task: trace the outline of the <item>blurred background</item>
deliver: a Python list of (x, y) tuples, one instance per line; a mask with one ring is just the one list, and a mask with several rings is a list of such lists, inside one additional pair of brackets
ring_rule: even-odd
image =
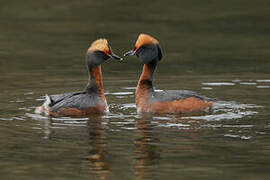
[[(101, 0), (53, 1), (15, 0), (11, 1), (0, 0), (0, 138), (1, 178), (6, 179), (62, 179), (87, 179), (94, 176), (100, 179), (162, 179), (166, 178), (179, 179), (201, 178), (214, 179), (266, 179), (268, 172), (267, 167), (269, 163), (270, 144), (264, 141), (269, 138), (270, 38), (270, 0), (232, 0), (221, 1), (211, 0), (161, 0), (147, 1)], [(156, 87), (162, 89), (189, 89), (220, 100), (237, 102), (238, 104), (227, 103), (215, 112), (222, 111), (222, 117), (218, 116), (212, 121), (203, 118), (197, 123), (184, 121), (179, 124), (181, 118), (168, 116), (146, 118), (146, 122), (137, 117), (134, 101), (134, 89), (141, 70), (141, 63), (134, 57), (128, 58), (121, 62), (111, 60), (102, 65), (105, 90), (112, 114), (96, 121), (73, 120), (67, 125), (68, 120), (38, 120), (31, 116), (34, 107), (41, 104), (43, 95), (83, 90), (88, 78), (85, 62), (85, 52), (93, 41), (102, 37), (107, 38), (115, 53), (122, 56), (124, 52), (133, 48), (137, 37), (142, 32), (151, 35), (159, 40), (164, 54), (163, 60), (159, 63), (155, 78)], [(150, 123), (155, 119), (178, 122), (174, 129)], [(82, 121), (84, 126), (75, 126)], [(249, 107), (258, 108), (252, 112)], [(251, 103), (255, 106), (245, 106)], [(107, 152), (102, 151), (106, 146)]]

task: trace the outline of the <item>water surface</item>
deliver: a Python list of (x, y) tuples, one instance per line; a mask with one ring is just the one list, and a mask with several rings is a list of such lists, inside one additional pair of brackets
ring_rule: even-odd
[[(270, 132), (269, 116), (270, 74), (269, 1), (236, 1), (217, 2), (211, 1), (157, 1), (153, 2), (95, 1), (63, 1), (53, 2), (28, 0), (0, 2), (0, 20), (1, 24), (0, 35), (0, 148), (0, 179), (195, 179), (269, 179)], [(188, 115), (144, 114), (137, 114), (134, 102), (134, 93), (141, 66), (135, 57), (119, 62), (111, 60), (102, 65), (105, 91), (110, 109), (110, 113), (100, 117), (94, 116), (87, 118), (48, 118), (33, 114), (34, 107), (43, 103), (44, 95), (83, 90), (87, 81), (87, 73), (84, 63), (84, 53), (92, 41), (99, 37), (107, 37), (116, 54), (121, 54), (132, 48), (139, 32), (146, 32), (158, 38), (164, 52), (164, 59), (159, 63), (155, 78), (155, 86), (157, 90), (170, 89), (174, 90), (183, 89), (192, 90), (217, 99), (212, 114), (203, 115), (193, 114)]]

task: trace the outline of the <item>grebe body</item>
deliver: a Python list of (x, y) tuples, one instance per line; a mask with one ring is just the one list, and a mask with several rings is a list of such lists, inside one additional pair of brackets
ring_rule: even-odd
[(155, 91), (153, 87), (153, 75), (158, 63), (162, 58), (162, 51), (158, 41), (154, 38), (146, 34), (140, 34), (136, 42), (134, 49), (124, 54), (124, 56), (136, 55), (139, 58), (143, 65), (143, 69), (139, 80), (136, 88), (135, 99), (137, 110), (139, 112), (165, 113), (173, 113), (177, 114), (182, 113), (207, 112), (210, 112), (213, 105), (213, 102), (208, 98), (204, 96), (198, 94), (192, 91), (184, 90), (175, 90), (159, 91)]
[(106, 99), (104, 93), (102, 78), (101, 64), (110, 58), (121, 60), (121, 58), (113, 53), (111, 48), (108, 43), (106, 39), (98, 39), (92, 43), (87, 51), (86, 56), (86, 64), (89, 74), (89, 80), (87, 85), (84, 91), (80, 92), (74, 92), (55, 95), (45, 96), (46, 97), (45, 101), (43, 105), (35, 109), (35, 113), (42, 114), (47, 116), (60, 117), (65, 116), (78, 117), (87, 116), (93, 114), (101, 114), (105, 113), (109, 111)]

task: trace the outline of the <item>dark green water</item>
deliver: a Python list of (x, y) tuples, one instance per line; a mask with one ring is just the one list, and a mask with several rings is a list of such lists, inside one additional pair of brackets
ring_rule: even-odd
[[(270, 101), (270, 4), (268, 0), (253, 1), (249, 0), (203, 1), (196, 0), (184, 1), (123, 1), (119, 0), (111, 1), (48, 1), (0, 1), (0, 160), (0, 179), (158, 179), (269, 179), (270, 149)], [(150, 115), (137, 115), (134, 100), (134, 93), (141, 66), (137, 58), (130, 58), (120, 62), (110, 60), (103, 65), (104, 85), (107, 100), (110, 107), (110, 113), (101, 117), (79, 118), (47, 118), (34, 115), (33, 109), (42, 103), (43, 95), (83, 90), (88, 77), (84, 62), (84, 55), (91, 42), (100, 37), (107, 37), (116, 54), (122, 54), (133, 47), (136, 38), (140, 32), (149, 33), (159, 40), (164, 52), (164, 58), (159, 65), (155, 77), (155, 85), (157, 89), (186, 89), (196, 91), (202, 94), (219, 99), (215, 105), (213, 114), (204, 116)]]

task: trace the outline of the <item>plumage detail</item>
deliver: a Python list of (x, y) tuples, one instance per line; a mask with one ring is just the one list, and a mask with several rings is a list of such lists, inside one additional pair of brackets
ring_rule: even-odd
[(142, 46), (144, 45), (151, 44), (151, 43), (154, 44), (159, 44), (159, 42), (154, 38), (149, 35), (142, 33), (138, 36), (138, 38), (135, 44), (136, 49), (137, 49)]
[(97, 50), (98, 51), (109, 52), (110, 50), (108, 46), (108, 41), (105, 39), (99, 39), (95, 41), (91, 44), (91, 45), (88, 50), (88, 52), (92, 52)]

